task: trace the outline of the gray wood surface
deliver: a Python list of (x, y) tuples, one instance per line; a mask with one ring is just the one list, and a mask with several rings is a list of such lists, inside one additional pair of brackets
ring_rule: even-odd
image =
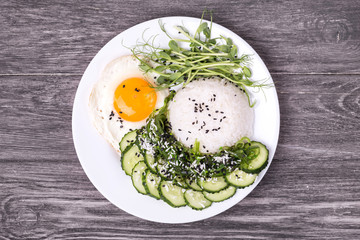
[[(359, 239), (360, 232), (360, 1), (225, 1), (132, 1), (22, 1), (0, 1), (0, 239), (236, 239)], [(274, 79), (279, 97), (281, 116), (281, 127), (279, 143), (273, 163), (259, 186), (245, 199), (230, 209), (212, 218), (193, 223), (173, 225), (149, 222), (130, 215), (109, 203), (92, 185), (81, 168), (73, 146), (71, 128), (72, 106), (77, 86), (87, 65), (100, 48), (114, 36), (137, 23), (160, 17), (181, 15), (199, 17), (205, 7), (214, 10), (214, 21), (228, 28), (243, 37), (256, 50), (266, 63)]]

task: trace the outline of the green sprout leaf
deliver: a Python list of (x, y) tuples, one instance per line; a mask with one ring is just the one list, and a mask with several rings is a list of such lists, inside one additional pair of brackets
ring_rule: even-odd
[(243, 68), (243, 72), (245, 75), (245, 76), (249, 78), (250, 76), (251, 78), (251, 72), (249, 68), (245, 66)]
[(174, 51), (179, 52), (180, 50), (180, 49), (176, 41), (174, 40), (170, 40), (168, 46), (169, 44), (170, 49)]

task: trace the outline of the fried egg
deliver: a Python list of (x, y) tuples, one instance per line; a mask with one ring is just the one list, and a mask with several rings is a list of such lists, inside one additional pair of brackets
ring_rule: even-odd
[(98, 131), (112, 146), (119, 153), (119, 143), (124, 135), (131, 130), (138, 129), (145, 125), (147, 119), (154, 109), (162, 107), (165, 99), (168, 94), (168, 90), (163, 90), (159, 91), (154, 89), (155, 83), (153, 80), (155, 76), (149, 74), (145, 74), (139, 68), (139, 60), (132, 56), (124, 56), (110, 62), (103, 71), (100, 79), (94, 86), (89, 98), (89, 106), (91, 118), (94, 125)]

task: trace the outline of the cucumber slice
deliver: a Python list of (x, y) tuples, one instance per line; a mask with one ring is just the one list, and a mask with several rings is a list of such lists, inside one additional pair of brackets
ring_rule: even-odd
[(253, 141), (252, 143), (251, 141), (251, 146), (255, 146), (259, 147), (259, 153), (257, 157), (253, 159), (248, 163), (247, 164), (244, 160), (241, 164), (241, 169), (246, 172), (251, 173), (258, 173), (266, 167), (268, 162), (268, 154), (269, 152), (265, 145), (261, 144), (263, 143)]
[(224, 177), (211, 177), (213, 178), (205, 179), (199, 179), (198, 181), (198, 185), (204, 190), (208, 192), (218, 192), (224, 189), (228, 186), (228, 184), (225, 180)]
[(147, 167), (144, 161), (139, 161), (135, 166), (132, 171), (132, 175), (131, 176), (133, 185), (138, 192), (142, 194), (147, 194), (147, 192), (143, 184), (144, 173), (147, 169)]
[(145, 177), (143, 179), (143, 184), (147, 192), (152, 196), (157, 199), (160, 199), (160, 194), (158, 189), (160, 181), (161, 181), (161, 177), (156, 174), (152, 173), (148, 168), (145, 173)]
[(184, 193), (186, 190), (179, 186), (175, 185), (170, 181), (168, 181), (162, 180), (159, 185), (159, 191), (161, 198), (171, 206), (174, 207), (181, 207), (186, 205), (185, 199), (184, 197)]
[(175, 179), (174, 183), (179, 186), (183, 188), (187, 188), (185, 189), (189, 188), (184, 179), (178, 176), (176, 176)]
[(202, 210), (210, 206), (211, 206), (212, 202), (204, 197), (204, 194), (201, 192), (190, 189), (187, 189), (184, 195), (186, 203), (189, 206), (193, 209), (196, 210)]
[(157, 170), (158, 175), (165, 179), (169, 179), (168, 178), (166, 175), (167, 169), (165, 165), (165, 163), (162, 159), (158, 159), (157, 162), (156, 170)]
[(144, 158), (144, 160), (147, 166), (153, 173), (157, 173), (156, 166), (157, 164), (155, 159), (153, 155), (148, 153), (145, 153)]
[(125, 152), (126, 148), (128, 147), (135, 142), (137, 134), (135, 129), (134, 131), (129, 132), (126, 134), (124, 136), (120, 142), (119, 145), (120, 150), (122, 153)]
[(198, 191), (202, 191), (202, 190), (198, 184), (197, 184), (195, 180), (192, 180), (186, 179), (186, 183), (188, 186), (189, 187), (194, 190)]
[(232, 172), (226, 175), (225, 178), (226, 181), (233, 186), (240, 188), (244, 188), (253, 184), (257, 176), (257, 174), (255, 174), (247, 173), (239, 169), (237, 169)]
[(134, 167), (139, 161), (143, 161), (144, 159), (142, 154), (141, 154), (139, 149), (137, 145), (135, 144), (130, 145), (132, 146), (127, 147), (127, 149), (123, 155), (122, 153), (121, 160), (121, 164), (123, 169), (127, 175), (131, 175)]
[(236, 187), (230, 186), (225, 189), (215, 193), (211, 193), (204, 191), (203, 192), (205, 198), (211, 201), (216, 202), (220, 202), (230, 198), (236, 193)]

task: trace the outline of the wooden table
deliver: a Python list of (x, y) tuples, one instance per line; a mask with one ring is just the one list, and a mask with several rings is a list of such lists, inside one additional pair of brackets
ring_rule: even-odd
[[(360, 239), (360, 3), (354, 0), (348, 1), (222, 1), (126, 1), (21, 1), (9, 0), (0, 2), (0, 201), (0, 239), (236, 239), (306, 239)], [(281, 112), (281, 127), (279, 143), (272, 165), (261, 183), (248, 197), (230, 209), (215, 217), (194, 223), (173, 225), (149, 222), (130, 215), (111, 204), (94, 188), (80, 166), (72, 141), (71, 118), (74, 96), (82, 74), (93, 57), (105, 43), (122, 31), (134, 25), (154, 18), (177, 15), (199, 17), (205, 7), (214, 10), (214, 21), (237, 33), (253, 47), (263, 59), (272, 75), (278, 92)]]

